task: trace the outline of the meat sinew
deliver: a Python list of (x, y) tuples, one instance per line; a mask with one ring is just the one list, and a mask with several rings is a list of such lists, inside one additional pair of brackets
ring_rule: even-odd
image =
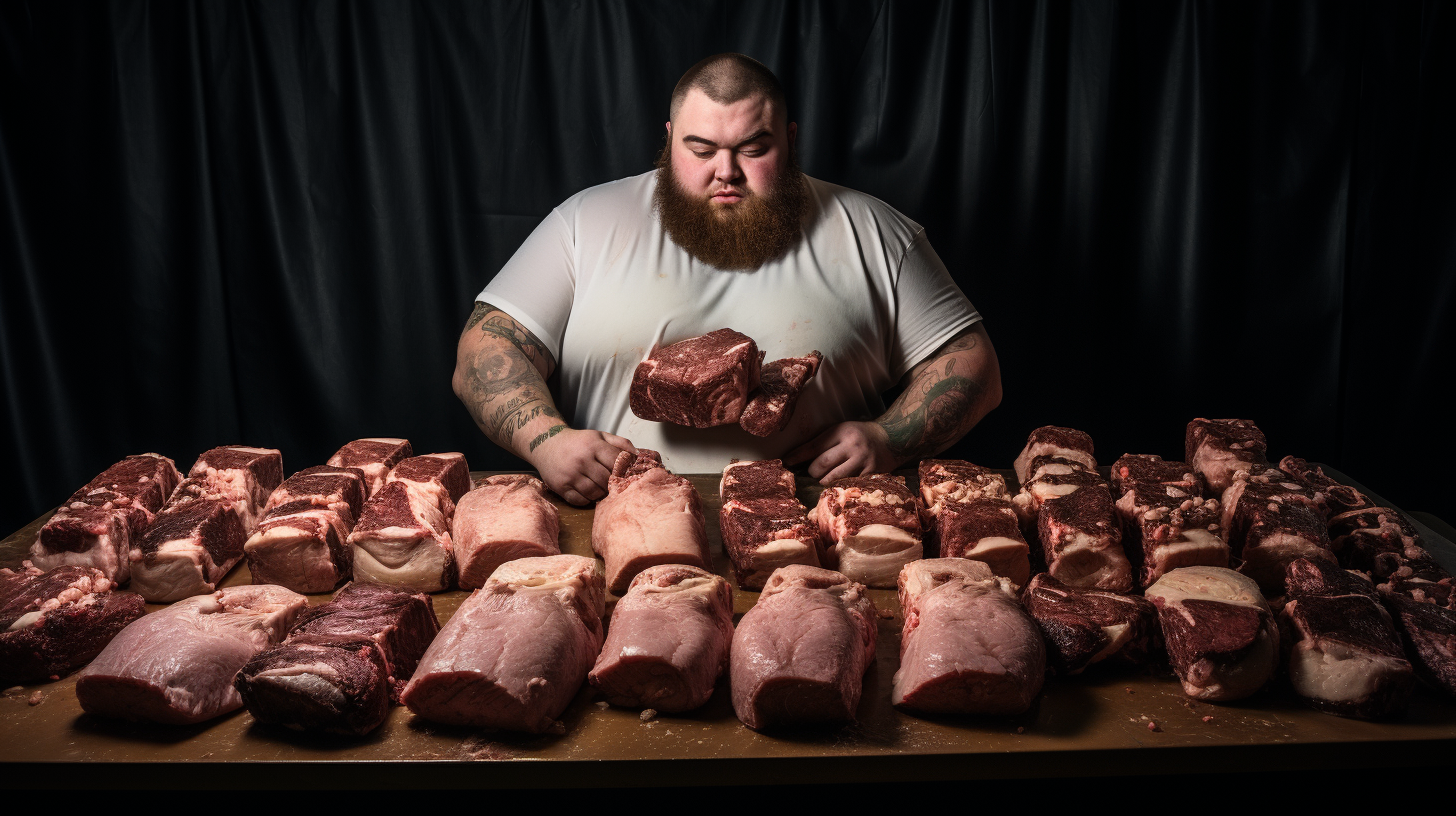
[(459, 572), (459, 588), (471, 590), (480, 588), (500, 564), (519, 558), (555, 555), (560, 553), (558, 540), (560, 523), (557, 509), (545, 495), (545, 485), (538, 479), (527, 474), (492, 475), (479, 487), (466, 494), (458, 504), (452, 524), (453, 549)]
[(0, 683), (28, 683), (56, 679), (94, 658), (116, 634), (145, 613), (144, 600), (138, 595), (113, 591), (115, 585), (96, 569), (77, 566), (61, 566), (44, 572), (26, 561), (20, 570), (0, 569)]
[(609, 494), (596, 505), (592, 525), (592, 547), (604, 559), (608, 592), (623, 594), (635, 576), (647, 567), (662, 564), (682, 564), (708, 569), (711, 565), (701, 500), (690, 481), (665, 469), (656, 451), (641, 449), (635, 454), (624, 451), (619, 454), (609, 480)]

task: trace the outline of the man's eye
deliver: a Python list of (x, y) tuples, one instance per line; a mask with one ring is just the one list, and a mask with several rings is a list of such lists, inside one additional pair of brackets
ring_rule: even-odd
[(700, 159), (708, 159), (712, 157), (713, 153), (712, 151), (693, 151), (695, 156)]
[(742, 150), (741, 153), (748, 157), (756, 157), (764, 155), (766, 151), (765, 148), (755, 147)]

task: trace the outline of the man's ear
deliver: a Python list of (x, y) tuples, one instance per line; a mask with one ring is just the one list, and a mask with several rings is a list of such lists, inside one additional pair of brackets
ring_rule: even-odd
[(666, 129), (667, 135), (670, 140), (671, 136), (671, 123), (669, 120), (666, 124)]

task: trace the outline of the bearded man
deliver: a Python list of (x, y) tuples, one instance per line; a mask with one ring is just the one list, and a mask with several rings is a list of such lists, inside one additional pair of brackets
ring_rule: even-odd
[[(660, 451), (668, 468), (683, 473), (717, 473), (732, 459), (783, 458), (821, 481), (890, 470), (945, 450), (1001, 401), (997, 358), (977, 312), (953, 281), (917, 224), (870, 196), (807, 177), (795, 162), (796, 123), (789, 121), (781, 84), (765, 66), (741, 54), (722, 54), (701, 61), (684, 75), (672, 94), (665, 149), (652, 172), (587, 189), (555, 208), (482, 292), (459, 342), (453, 387), (487, 437), (535, 466), (548, 487), (578, 506), (603, 498), (616, 454), (639, 445)], [(695, 429), (641, 420), (628, 409), (632, 372), (651, 348), (728, 327), (752, 337), (771, 360), (822, 351), (823, 361), (785, 429), (761, 439), (734, 425)], [(898, 383), (905, 389), (887, 410), (882, 395)], [(554, 373), (560, 380), (554, 396), (545, 383)]]

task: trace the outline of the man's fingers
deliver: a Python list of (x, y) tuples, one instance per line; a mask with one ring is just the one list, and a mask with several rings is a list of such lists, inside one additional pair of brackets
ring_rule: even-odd
[(826, 477), (849, 458), (846, 452), (841, 447), (837, 446), (827, 450), (810, 463), (808, 470), (810, 476), (820, 480), (822, 484), (827, 484)]
[(560, 495), (568, 503), (575, 506), (584, 506), (591, 503), (577, 491), (571, 488), (566, 488)]
[(588, 465), (588, 469), (594, 471), (596, 465), (601, 465), (606, 471), (602, 478), (609, 476), (622, 449), (609, 445), (594, 445), (592, 456), (595, 461)]
[(828, 431), (786, 453), (783, 459), (786, 466), (797, 464), (814, 459), (833, 447), (834, 443)]
[(612, 434), (603, 432), (603, 436), (609, 443), (618, 448), (636, 454), (638, 450), (629, 439)]
[(821, 480), (821, 484), (827, 485), (838, 479), (847, 478), (860, 475), (863, 468), (856, 463), (853, 459), (847, 459), (836, 467), (828, 472)]

